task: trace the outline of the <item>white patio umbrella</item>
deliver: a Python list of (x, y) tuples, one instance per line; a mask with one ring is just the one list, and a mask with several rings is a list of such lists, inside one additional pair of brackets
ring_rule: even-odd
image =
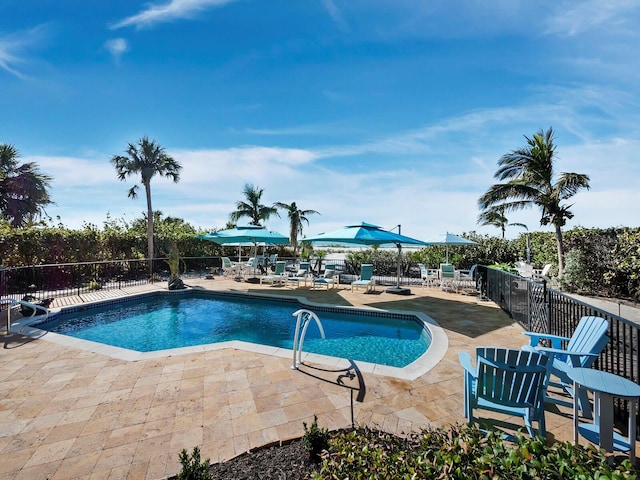
[(474, 245), (478, 243), (460, 236), (447, 232), (446, 233), (437, 235), (426, 240), (424, 243), (428, 245), (444, 245), (446, 248), (446, 263), (449, 263), (448, 258), (448, 247), (451, 245), (455, 246), (466, 245)]
[(409, 289), (400, 287), (401, 267), (401, 250), (402, 246), (426, 246), (425, 242), (393, 232), (385, 230), (378, 226), (362, 222), (361, 224), (344, 226), (344, 228), (331, 232), (325, 233), (321, 233), (315, 236), (304, 238), (301, 242), (306, 242), (330, 245), (344, 245), (342, 244), (388, 247), (394, 246), (398, 249), (397, 272), (397, 285), (386, 290), (390, 293), (407, 294), (411, 293)]

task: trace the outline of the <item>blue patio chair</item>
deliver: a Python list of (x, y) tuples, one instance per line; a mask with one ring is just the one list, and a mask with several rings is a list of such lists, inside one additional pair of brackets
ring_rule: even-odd
[(470, 355), (466, 352), (459, 352), (459, 360), (464, 369), (464, 400), (465, 416), (471, 424), (474, 420), (474, 410), (481, 409), (522, 417), (529, 435), (535, 437), (532, 422), (538, 422), (538, 436), (546, 437), (544, 409), (544, 385), (548, 356), (522, 350), (493, 347), (477, 347), (476, 352), (476, 368), (472, 366)]
[(285, 284), (286, 281), (285, 270), (286, 261), (277, 261), (275, 265), (275, 270), (272, 274), (260, 276), (260, 284), (269, 283), (273, 285), (278, 284)]
[(294, 276), (286, 277), (286, 285), (292, 284), (296, 286), (296, 288), (300, 287), (301, 283), (306, 286), (308, 279), (309, 281), (312, 277), (310, 273), (310, 262), (300, 262), (297, 272)]
[(362, 264), (359, 278), (351, 283), (351, 289), (353, 292), (354, 288), (364, 288), (366, 292), (375, 290), (375, 282), (373, 278), (373, 264)]
[[(579, 367), (590, 368), (608, 343), (609, 339), (606, 334), (609, 328), (608, 320), (594, 316), (584, 316), (580, 320), (575, 330), (570, 338), (547, 334), (531, 332), (523, 332), (530, 337), (530, 345), (525, 345), (523, 349), (541, 353), (549, 357), (548, 376), (546, 386), (554, 386), (562, 389), (573, 397), (577, 402), (584, 418), (592, 418), (592, 411), (586, 391), (582, 389), (577, 393), (577, 400), (573, 391), (573, 381), (568, 377), (567, 372), (571, 367)], [(546, 395), (545, 400), (551, 403), (566, 404), (567, 402)], [(539, 345), (541, 340), (550, 341), (551, 347)], [(551, 376), (557, 377), (557, 381), (552, 381)]]
[(336, 271), (332, 269), (326, 268), (324, 272), (320, 277), (313, 279), (312, 289), (315, 289), (316, 286), (323, 287), (321, 286), (326, 286), (327, 291), (332, 287), (336, 288), (339, 283), (339, 275)]

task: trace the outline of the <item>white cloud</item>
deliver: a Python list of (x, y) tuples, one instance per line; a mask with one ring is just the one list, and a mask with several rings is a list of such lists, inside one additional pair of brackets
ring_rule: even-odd
[(117, 29), (130, 26), (134, 26), (138, 28), (150, 27), (158, 23), (169, 22), (178, 19), (188, 19), (192, 18), (202, 11), (212, 7), (220, 7), (238, 0), (171, 0), (167, 3), (161, 4), (151, 4), (144, 10), (139, 13), (124, 19), (112, 25), (111, 29)]
[(572, 36), (579, 35), (605, 25), (610, 32), (613, 25), (622, 30), (629, 28), (636, 29), (635, 25), (627, 23), (631, 19), (630, 13), (639, 8), (638, 2), (634, 0), (590, 0), (580, 2), (566, 1), (558, 3), (554, 14), (547, 18), (547, 33), (563, 36)]
[(347, 32), (350, 30), (349, 26), (345, 20), (340, 10), (336, 6), (333, 0), (323, 0), (323, 3), (333, 21), (334, 21), (340, 30)]
[(118, 37), (107, 40), (104, 45), (105, 49), (111, 54), (116, 62), (118, 62), (123, 54), (129, 50), (129, 46), (127, 40), (123, 38)]
[(0, 68), (21, 79), (27, 79), (27, 75), (17, 68), (17, 65), (27, 63), (27, 56), (23, 53), (27, 48), (38, 43), (42, 40), (45, 30), (45, 26), (38, 26), (23, 32), (15, 33), (8, 35), (0, 36)]

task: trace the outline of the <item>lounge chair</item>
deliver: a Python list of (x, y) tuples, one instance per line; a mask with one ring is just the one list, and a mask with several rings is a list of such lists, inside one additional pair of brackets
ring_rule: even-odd
[(328, 291), (331, 287), (336, 288), (339, 283), (339, 274), (335, 270), (331, 269), (325, 269), (324, 273), (319, 277), (313, 279), (312, 289), (315, 289), (316, 286), (325, 286)]
[(353, 281), (351, 284), (351, 290), (359, 288), (364, 288), (366, 292), (373, 291), (375, 290), (375, 282), (373, 278), (373, 264), (362, 264), (361, 266), (360, 275), (357, 280)]
[(295, 285), (297, 289), (302, 284), (306, 285), (308, 280), (313, 278), (310, 273), (310, 262), (300, 262), (297, 272), (294, 276), (290, 277), (286, 277), (286, 285)]
[(459, 288), (471, 288), (475, 289), (476, 285), (475, 272), (476, 272), (477, 264), (475, 264), (467, 271), (462, 270), (457, 272), (458, 273), (457, 282)]
[(234, 275), (236, 273), (236, 269), (229, 257), (221, 257), (221, 268), (224, 276)]
[(524, 278), (533, 279), (534, 275), (534, 271), (533, 266), (525, 262), (519, 261), (515, 263), (516, 269), (519, 275)]
[[(524, 350), (539, 352), (549, 357), (547, 385), (559, 387), (575, 398), (573, 382), (567, 375), (567, 371), (573, 367), (579, 367), (590, 368), (608, 343), (609, 339), (606, 334), (609, 328), (608, 321), (604, 318), (592, 316), (586, 316), (581, 318), (574, 332), (570, 338), (547, 334), (531, 332), (523, 332), (530, 337), (530, 344), (523, 346)], [(578, 405), (585, 418), (592, 418), (592, 411), (585, 389), (580, 389), (577, 396)], [(552, 403), (567, 404), (569, 403), (546, 395), (545, 400)], [(540, 340), (548, 340), (551, 344), (551, 348), (539, 345)], [(551, 381), (551, 376), (557, 377), (558, 381)]]
[(438, 270), (432, 269), (428, 269), (423, 263), (418, 263), (418, 267), (420, 268), (422, 281), (422, 286), (434, 286), (439, 283), (439, 279)]
[(523, 417), (528, 434), (535, 437), (532, 421), (538, 422), (538, 435), (545, 437), (546, 433), (544, 410), (544, 385), (548, 357), (538, 353), (521, 350), (492, 347), (477, 347), (476, 352), (476, 368), (472, 366), (470, 355), (466, 352), (459, 352), (459, 359), (464, 371), (464, 402), (465, 416), (471, 424), (474, 420), (474, 409), (481, 409)]
[(269, 283), (273, 285), (278, 284), (282, 284), (284, 285), (286, 281), (285, 270), (286, 261), (277, 261), (275, 265), (275, 270), (273, 274), (265, 275), (260, 277), (260, 284)]
[(548, 275), (552, 267), (552, 264), (545, 264), (543, 268), (540, 270), (534, 270), (533, 280), (539, 280), (537, 281), (544, 280), (549, 281), (550, 279)]
[(458, 284), (456, 276), (455, 270), (452, 264), (442, 263), (440, 266), (440, 275), (441, 289), (443, 290), (447, 289), (451, 290), (458, 291)]

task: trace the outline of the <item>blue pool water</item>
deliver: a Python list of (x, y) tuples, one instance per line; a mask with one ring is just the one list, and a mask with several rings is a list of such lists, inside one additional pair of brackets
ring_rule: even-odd
[(287, 301), (272, 301), (262, 298), (205, 294), (200, 293), (191, 295), (148, 296), (109, 306), (89, 309), (85, 311), (59, 315), (54, 321), (39, 325), (41, 329), (136, 351), (145, 352), (235, 340), (292, 349), (296, 318), (291, 315), (298, 309), (306, 308), (315, 312), (321, 320), (326, 338), (322, 339), (315, 323), (309, 324), (303, 351), (403, 368), (426, 352), (431, 339), (421, 324), (411, 316), (398, 316), (391, 318), (365, 316), (361, 314), (348, 314)]

